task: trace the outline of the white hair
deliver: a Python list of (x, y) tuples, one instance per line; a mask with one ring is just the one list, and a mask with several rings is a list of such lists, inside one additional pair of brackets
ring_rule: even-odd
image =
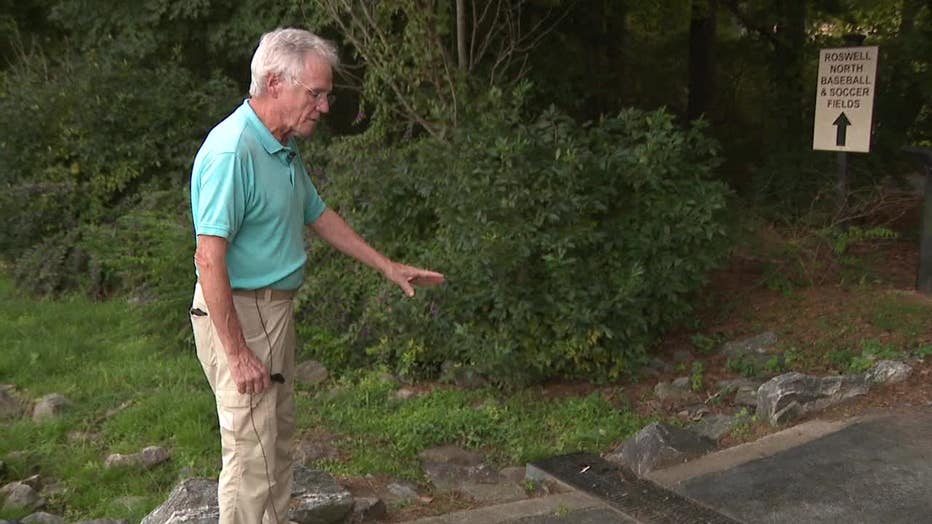
[(251, 79), (249, 94), (254, 97), (262, 95), (265, 90), (266, 81), (269, 75), (282, 75), (294, 84), (304, 69), (307, 55), (312, 54), (324, 59), (335, 69), (340, 65), (336, 47), (333, 43), (306, 30), (291, 28), (279, 28), (263, 35), (252, 59), (251, 66)]

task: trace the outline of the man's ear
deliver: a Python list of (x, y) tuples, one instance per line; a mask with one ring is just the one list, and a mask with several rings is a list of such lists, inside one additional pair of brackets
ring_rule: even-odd
[(284, 80), (281, 74), (270, 74), (266, 76), (266, 92), (273, 98), (278, 98), (284, 87)]

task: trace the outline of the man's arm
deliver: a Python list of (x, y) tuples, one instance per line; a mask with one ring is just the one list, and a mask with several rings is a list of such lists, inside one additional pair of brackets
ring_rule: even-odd
[(443, 283), (445, 277), (439, 273), (409, 266), (391, 260), (373, 248), (359, 235), (333, 210), (327, 209), (317, 220), (310, 224), (310, 228), (325, 241), (340, 251), (381, 272), (388, 279), (400, 287), (408, 297), (414, 296), (414, 290), (412, 285), (434, 285)]
[(234, 307), (229, 277), (226, 264), (227, 240), (223, 237), (208, 235), (198, 235), (195, 262), (199, 271), (199, 279), (210, 316), (224, 349), (231, 374), (240, 394), (259, 393), (269, 386), (270, 378), (268, 370), (247, 345), (239, 320)]

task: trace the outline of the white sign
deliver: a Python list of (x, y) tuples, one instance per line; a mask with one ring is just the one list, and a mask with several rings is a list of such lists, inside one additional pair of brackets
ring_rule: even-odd
[(816, 106), (814, 124), (813, 149), (839, 151), (870, 152), (872, 117), (878, 50), (878, 46), (820, 49)]

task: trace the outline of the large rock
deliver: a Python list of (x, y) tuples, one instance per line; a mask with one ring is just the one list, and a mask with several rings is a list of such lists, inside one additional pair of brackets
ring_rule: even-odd
[(24, 482), (13, 482), (0, 488), (0, 500), (4, 501), (2, 507), (3, 510), (18, 510), (35, 511), (45, 507), (46, 502), (33, 487)]
[(875, 364), (875, 366), (867, 372), (867, 377), (870, 382), (876, 384), (894, 384), (902, 382), (908, 379), (912, 371), (912, 367), (902, 361), (882, 360)]
[(174, 488), (165, 503), (154, 510), (142, 520), (140, 524), (216, 524), (219, 519), (219, 510), (217, 496), (218, 483), (214, 480), (194, 478), (196, 479), (186, 479)]
[[(350, 494), (335, 482), (328, 474), (298, 465), (295, 468), (289, 519), (299, 524), (335, 524), (345, 522), (353, 508), (353, 500)], [(205, 479), (186, 479), (175, 487), (166, 501), (143, 519), (141, 524), (216, 524), (219, 518), (217, 495), (218, 484), (215, 480)]]
[(681, 463), (711, 451), (715, 446), (714, 442), (691, 431), (661, 423), (652, 423), (641, 430), (633, 437), (627, 440), (606, 458), (611, 461), (623, 463), (639, 476), (643, 475), (653, 470)]
[(353, 510), (354, 504), (353, 498), (349, 492), (341, 486), (328, 473), (318, 470), (314, 470), (301, 465), (296, 465), (294, 471), (294, 478), (289, 515), (289, 519), (299, 524), (335, 524), (345, 522)]
[(699, 435), (716, 442), (726, 435), (733, 429), (737, 422), (735, 417), (726, 415), (713, 414), (704, 417), (689, 428)]
[(779, 425), (795, 419), (807, 413), (819, 410), (853, 397), (867, 393), (869, 389), (869, 382), (865, 375), (848, 375), (819, 378), (805, 375), (797, 372), (792, 372), (775, 377), (761, 385), (758, 391), (757, 415), (762, 419), (766, 419), (773, 425)]
[(38, 422), (58, 417), (71, 405), (70, 401), (62, 395), (57, 393), (53, 393), (44, 396), (37, 402), (34, 408), (32, 417), (33, 421)]
[(67, 524), (67, 521), (62, 517), (44, 512), (36, 512), (22, 519), (22, 524)]

